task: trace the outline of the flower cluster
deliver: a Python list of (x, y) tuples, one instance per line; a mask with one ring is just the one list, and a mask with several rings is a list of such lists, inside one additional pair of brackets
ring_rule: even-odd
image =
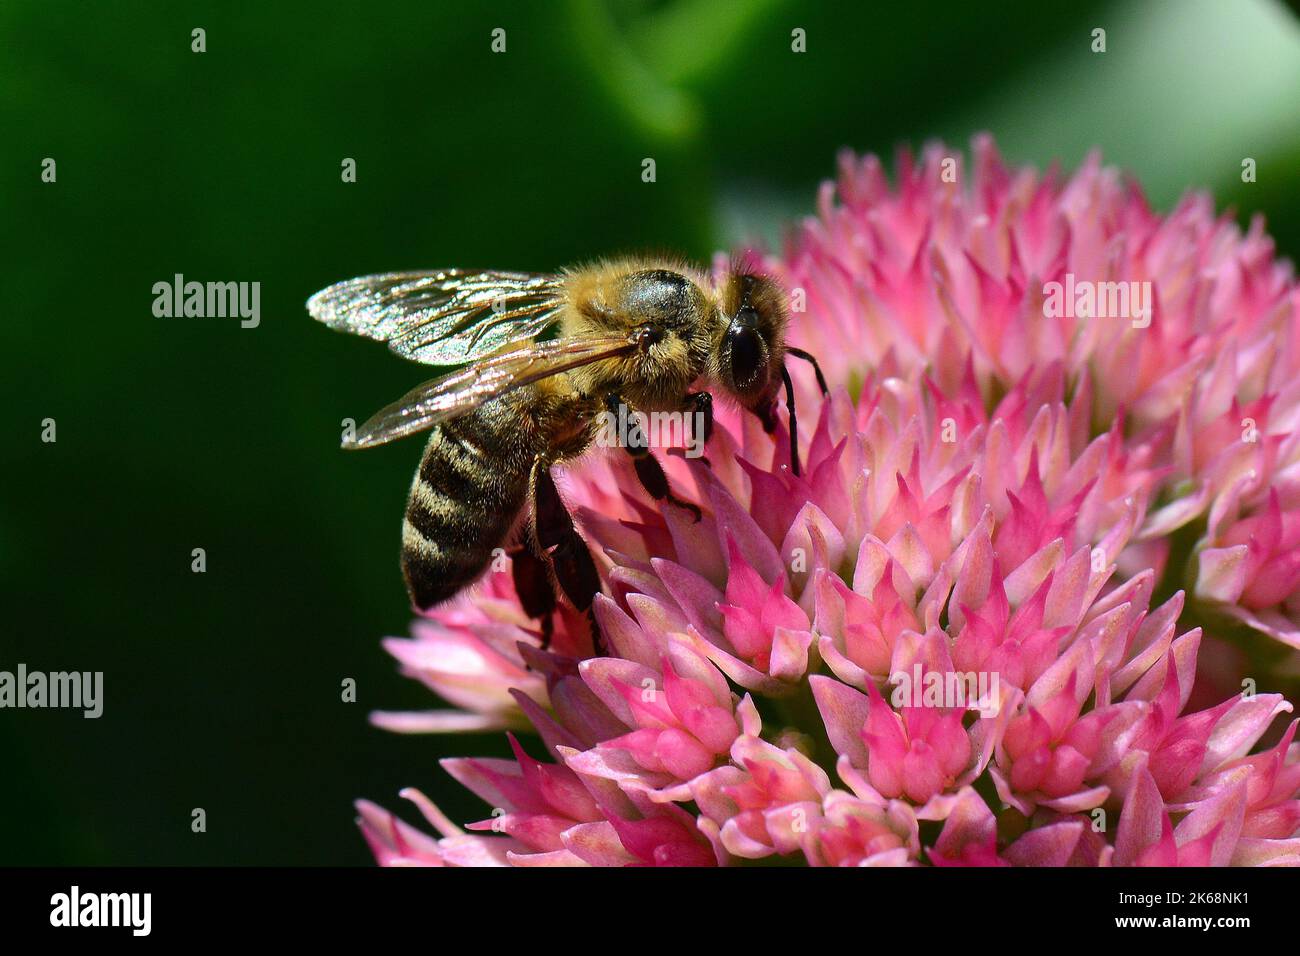
[[(376, 716), (395, 730), (505, 729), (537, 733), (533, 757), (512, 733), (513, 759), (450, 759), (446, 771), (487, 803), (484, 819), (461, 829), (417, 791), (404, 791), (441, 836), (434, 838), (361, 801), (361, 827), (380, 863), (448, 865), (726, 865), (779, 856), (819, 865), (1270, 865), (1300, 863), (1300, 750), (1286, 697), (1228, 666), (1219, 638), (1243, 634), (1300, 649), (1300, 354), (1300, 290), (1257, 221), (1245, 234), (1196, 195), (1165, 217), (1150, 211), (1137, 186), (1092, 158), (1071, 177), (1005, 168), (988, 139), (976, 140), (970, 176), (940, 145), (899, 161), (893, 187), (876, 159), (845, 156), (812, 217), (763, 265), (792, 291), (792, 342), (819, 356), (833, 389), (823, 398), (811, 374), (794, 369), (804, 473), (790, 473), (788, 430), (769, 435), (752, 415), (720, 407), (707, 459), (663, 458), (678, 495), (701, 504), (703, 515), (649, 501), (625, 458), (596, 456), (568, 470), (560, 487), (599, 563), (603, 588), (594, 605), (598, 642), (580, 616), (562, 611), (546, 647), (502, 572), (416, 625), (413, 637), (387, 645), (404, 667), (459, 710)], [(1095, 299), (1051, 304), (1057, 289), (1098, 289)], [(1128, 309), (1112, 307), (1132, 285)]]

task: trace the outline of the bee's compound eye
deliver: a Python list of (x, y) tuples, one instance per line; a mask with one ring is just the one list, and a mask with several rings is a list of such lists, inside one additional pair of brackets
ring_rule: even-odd
[(767, 349), (762, 337), (753, 324), (752, 310), (742, 309), (732, 323), (727, 334), (727, 354), (733, 387), (740, 393), (750, 392), (765, 384), (762, 379), (767, 363)]

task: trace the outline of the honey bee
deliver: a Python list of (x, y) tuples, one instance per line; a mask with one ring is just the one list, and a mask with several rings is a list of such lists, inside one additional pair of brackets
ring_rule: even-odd
[[(450, 598), (481, 576), (498, 548), (518, 540), (511, 553), (515, 584), (526, 613), (541, 620), (546, 635), (558, 592), (587, 617), (600, 584), (595, 565), (555, 487), (551, 466), (580, 457), (595, 441), (597, 416), (620, 407), (643, 412), (693, 412), (709, 438), (713, 388), (759, 416), (769, 433), (775, 428), (777, 390), (785, 384), (793, 473), (799, 474), (794, 397), (784, 359), (789, 354), (811, 362), (824, 393), (825, 382), (811, 355), (786, 344), (787, 296), (774, 279), (736, 265), (718, 280), (668, 259), (626, 259), (550, 274), (457, 270), (393, 273), (350, 279), (320, 291), (306, 304), (310, 315), (330, 327), (388, 343), (391, 350), (418, 363), (466, 366), (421, 385), (365, 421), (343, 447), (366, 448), (432, 428), (408, 497), (401, 535), (401, 566), (412, 605), (422, 612)], [(699, 508), (672, 495), (665, 472), (647, 447), (628, 448), (641, 484), (653, 498), (687, 508), (699, 519)]]

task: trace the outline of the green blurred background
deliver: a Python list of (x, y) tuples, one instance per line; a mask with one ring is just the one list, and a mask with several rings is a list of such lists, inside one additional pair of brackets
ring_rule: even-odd
[[(430, 707), (428, 693), (398, 675), (378, 639), (404, 632), (410, 618), (396, 563), (398, 522), (419, 441), (352, 456), (337, 451), (341, 418), (366, 416), (428, 375), (374, 344), (333, 334), (309, 321), (303, 301), (326, 283), (366, 272), (453, 264), (543, 270), (609, 252), (666, 247), (699, 258), (748, 238), (777, 236), (782, 219), (806, 213), (840, 146), (879, 151), (940, 136), (964, 148), (973, 132), (990, 129), (1012, 161), (1075, 165), (1091, 146), (1138, 175), (1155, 205), (1167, 209), (1187, 187), (1209, 187), (1244, 218), (1263, 209), (1284, 253), (1300, 251), (1300, 32), (1294, 12), (1277, 2), (847, 4), (713, 0), (521, 3), (105, 4), (9, 0), (0, 6), (0, 195), (3, 199), (0, 442), (0, 669), (104, 670), (106, 714), (95, 722), (68, 711), (0, 711), (0, 863), (111, 864), (366, 863), (370, 858), (352, 824), (351, 800), (364, 795), (396, 807), (398, 787), (421, 786), (461, 820), (486, 812), (436, 767), (443, 753), (502, 753), (502, 740), (391, 736), (367, 725), (368, 710)], [(244, 331), (234, 319), (155, 319), (151, 286), (179, 272), (194, 280), (261, 281), (261, 327)], [(1258, 160), (1258, 183), (1240, 182), (1242, 158)], [(340, 702), (343, 678), (358, 680), (359, 703)], [(207, 810), (208, 833), (191, 833), (191, 808)], [(43, 418), (57, 419), (57, 444), (38, 440)], [(42, 158), (57, 159), (57, 184), (40, 182)], [(208, 572), (190, 573), (193, 547), (207, 549)], [(1091, 53), (1091, 29), (1107, 29), (1107, 53)], [(342, 158), (356, 158), (358, 182), (340, 182)], [(192, 28), (206, 29), (207, 53), (190, 52)], [(642, 158), (657, 160), (657, 182), (641, 182)], [(489, 51), (495, 27), (506, 29), (507, 53)], [(807, 53), (791, 52), (792, 29), (806, 30)]]

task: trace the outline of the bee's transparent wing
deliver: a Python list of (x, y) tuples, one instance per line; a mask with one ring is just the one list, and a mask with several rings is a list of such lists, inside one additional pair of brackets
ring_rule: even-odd
[(396, 354), (421, 363), (439, 365), (463, 364), (494, 352), (510, 344), (535, 339), (558, 320), (563, 280), (555, 275), (489, 271), (443, 270), (424, 272), (400, 272), (354, 278), (333, 285), (313, 295), (306, 305), (311, 315), (328, 326), (385, 342)]
[(456, 417), (513, 389), (605, 359), (630, 353), (637, 346), (625, 338), (601, 337), (569, 339), (524, 343), (484, 359), (468, 367), (422, 384), (397, 401), (381, 410), (359, 427), (354, 438), (343, 441), (344, 448), (366, 448), (385, 443), (429, 428), (442, 421)]

